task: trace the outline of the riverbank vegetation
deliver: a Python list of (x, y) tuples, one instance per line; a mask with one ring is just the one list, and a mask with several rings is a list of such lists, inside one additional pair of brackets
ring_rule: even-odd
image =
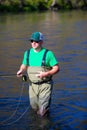
[(37, 11), (41, 11), (50, 10), (48, 9), (53, 10), (57, 10), (55, 11), (60, 10), (67, 10), (80, 9), (87, 10), (87, 0), (0, 0), (0, 12), (26, 12)]

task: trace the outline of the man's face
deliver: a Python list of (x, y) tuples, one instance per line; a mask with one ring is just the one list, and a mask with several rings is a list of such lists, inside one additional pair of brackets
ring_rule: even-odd
[(31, 40), (32, 49), (33, 48), (36, 50), (41, 48), (42, 42), (43, 41), (37, 41)]

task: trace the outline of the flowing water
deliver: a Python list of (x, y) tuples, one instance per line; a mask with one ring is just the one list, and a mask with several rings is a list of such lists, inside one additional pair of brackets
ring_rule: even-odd
[[(75, 11), (70, 12), (47, 12), (41, 13), (19, 14), (13, 14), (4, 15), (6, 14), (0, 16), (0, 73), (0, 130), (86, 130), (87, 128), (87, 56), (86, 58), (87, 52), (87, 12)], [(50, 107), (50, 112), (48, 117), (40, 118), (34, 113), (32, 111), (29, 104), (28, 91), (28, 81), (24, 82), (16, 77), (16, 73), (22, 61), (23, 55), (25, 50), (30, 48), (30, 43), (28, 39), (33, 31), (40, 31), (45, 35), (44, 47), (48, 48), (54, 52), (59, 62), (60, 66), (60, 72), (53, 77), (54, 83), (51, 106)]]

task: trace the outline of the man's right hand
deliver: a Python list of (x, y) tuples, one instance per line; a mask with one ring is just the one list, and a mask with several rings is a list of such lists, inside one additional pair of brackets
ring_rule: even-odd
[(22, 71), (23, 70), (19, 70), (17, 73), (17, 77), (22, 77), (23, 76)]

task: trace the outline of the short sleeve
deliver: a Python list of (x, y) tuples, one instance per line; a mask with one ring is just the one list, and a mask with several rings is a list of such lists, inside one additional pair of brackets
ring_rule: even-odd
[(52, 66), (51, 67), (57, 64), (58, 64), (58, 62), (53, 52), (51, 51), (49, 51), (47, 55), (47, 62), (48, 66)]
[(22, 64), (26, 65), (27, 66), (28, 66), (27, 59), (27, 51), (25, 51), (24, 54), (23, 61), (22, 59)]

